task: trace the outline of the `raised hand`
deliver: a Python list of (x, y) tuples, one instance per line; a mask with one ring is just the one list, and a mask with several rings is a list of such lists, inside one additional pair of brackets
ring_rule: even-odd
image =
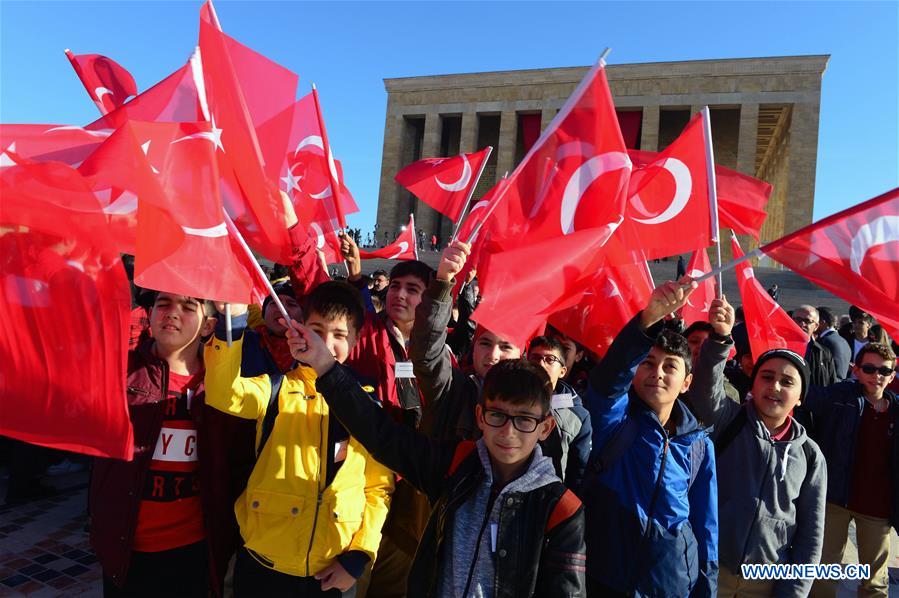
[(659, 285), (653, 290), (647, 305), (641, 313), (641, 326), (645, 330), (671, 313), (683, 307), (690, 295), (699, 285), (691, 278), (685, 275), (678, 282), (668, 281)]
[(722, 336), (730, 336), (735, 322), (735, 312), (732, 306), (727, 301), (723, 293), (720, 299), (715, 299), (710, 303), (709, 318), (709, 323), (712, 325), (714, 332)]
[(340, 251), (346, 263), (349, 274), (347, 280), (354, 281), (358, 280), (361, 276), (362, 271), (360, 254), (359, 249), (353, 238), (341, 230), (339, 234), (340, 240)]
[(437, 271), (436, 278), (443, 281), (448, 282), (454, 280), (455, 276), (462, 270), (470, 253), (470, 245), (461, 241), (455, 241), (448, 246), (443, 252)]
[(312, 368), (320, 376), (330, 370), (337, 361), (322, 339), (311, 329), (292, 319), (289, 326), (282, 317), (279, 321), (287, 327), (286, 335), (289, 349), (293, 358), (299, 362)]

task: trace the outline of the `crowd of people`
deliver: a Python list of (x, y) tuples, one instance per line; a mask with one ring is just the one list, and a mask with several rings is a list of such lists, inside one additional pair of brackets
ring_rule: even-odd
[(783, 348), (753, 356), (741, 311), (722, 296), (711, 303), (708, 320), (685, 324), (676, 316), (697, 284), (687, 277), (661, 284), (601, 357), (552, 326), (522, 347), (471, 320), (479, 299), (476, 271), (459, 281), (470, 247), (457, 241), (445, 248), (436, 271), (421, 261), (404, 261), (364, 277), (355, 237), (341, 235), (346, 280), (308, 273), (319, 265), (298, 249), (294, 265), (271, 272), (275, 292), (288, 318), (271, 296), (260, 306), (227, 304), (137, 288), (127, 375), (128, 405), (134, 432), (134, 460), (94, 459), (89, 496), (91, 541), (103, 569), (105, 596), (453, 596), (834, 596), (835, 580), (747, 578), (742, 565), (841, 563), (850, 522), (855, 521), (859, 561), (870, 565), (870, 578), (860, 582), (867, 595), (888, 595), (889, 529), (899, 526), (899, 398), (895, 395), (896, 347), (866, 312), (853, 306), (845, 323), (826, 308), (798, 305), (790, 313), (809, 338), (804, 356)]

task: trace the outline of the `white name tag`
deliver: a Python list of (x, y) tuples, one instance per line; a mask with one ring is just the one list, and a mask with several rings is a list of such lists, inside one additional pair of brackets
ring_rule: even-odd
[(195, 430), (163, 427), (160, 432), (152, 460), (172, 462), (194, 462), (198, 460), (197, 449), (197, 431)]
[(395, 378), (401, 379), (405, 379), (414, 378), (414, 374), (412, 362), (397, 362), (395, 365)]
[(551, 401), (551, 408), (554, 409), (567, 408), (571, 408), (574, 404), (574, 394), (566, 393), (562, 394), (553, 395)]

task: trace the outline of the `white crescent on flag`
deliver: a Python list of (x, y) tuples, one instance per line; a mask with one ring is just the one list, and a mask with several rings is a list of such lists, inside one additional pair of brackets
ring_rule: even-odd
[(899, 241), (899, 215), (886, 215), (864, 224), (860, 227), (852, 239), (850, 249), (850, 268), (861, 276), (860, 267), (867, 253), (874, 247), (893, 241)]
[(397, 253), (386, 259), (395, 259), (399, 257), (405, 253), (409, 251), (409, 245), (407, 241), (403, 241), (399, 243), (400, 249)]
[(567, 235), (574, 232), (574, 219), (579, 205), (584, 194), (593, 182), (602, 175), (616, 170), (633, 168), (631, 161), (625, 152), (607, 152), (591, 158), (579, 166), (570, 177), (563, 191), (562, 200), (560, 222), (563, 234)]
[(99, 101), (102, 101), (104, 95), (109, 95), (113, 96), (116, 94), (107, 88), (100, 86), (102, 87), (96, 87), (94, 91), (96, 96)]
[(471, 179), (472, 172), (471, 167), (466, 155), (463, 154), (463, 168), (462, 173), (459, 179), (452, 183), (445, 183), (439, 180), (436, 176), (435, 180), (438, 186), (442, 189), (449, 192), (455, 192), (463, 190), (467, 187)]
[[(692, 177), (689, 169), (681, 160), (674, 158), (668, 158), (661, 164), (654, 164), (666, 170), (673, 176), (675, 183), (675, 189), (672, 200), (667, 208), (655, 216), (646, 219), (632, 218), (637, 222), (649, 225), (659, 224), (670, 220), (679, 214), (687, 204), (692, 191)], [(648, 215), (645, 207), (636, 193), (631, 200), (632, 205), (641, 213)]]
[(206, 228), (195, 228), (184, 226), (181, 227), (186, 234), (190, 235), (211, 238), (222, 237), (228, 235), (226, 224), (223, 222), (218, 225)]

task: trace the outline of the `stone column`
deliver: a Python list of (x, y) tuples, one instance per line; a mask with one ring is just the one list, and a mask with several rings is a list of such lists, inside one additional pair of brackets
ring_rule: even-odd
[(388, 108), (385, 126), (383, 150), (382, 168), (380, 178), (380, 194), (377, 213), (378, 232), (380, 236), (382, 230), (389, 230), (391, 234), (398, 227), (397, 218), (402, 188), (392, 179), (402, 166), (401, 159), (404, 118)]
[(640, 147), (641, 150), (658, 152), (660, 117), (660, 106), (654, 105), (652, 106), (644, 106), (642, 110), (642, 117)]
[(811, 223), (814, 200), (818, 134), (819, 130), (819, 104), (817, 100), (812, 103), (798, 103), (793, 105), (790, 125), (789, 158), (789, 167), (787, 178), (788, 199), (785, 212), (784, 229), (785, 234)]
[(462, 114), (460, 142), (460, 153), (472, 153), (482, 148), (477, 148), (478, 122), (478, 117), (476, 112), (466, 112)]
[(556, 115), (558, 111), (556, 108), (543, 108), (541, 112), (541, 131), (545, 130), (548, 125)]
[(758, 126), (759, 105), (756, 103), (741, 105), (737, 157), (737, 170), (744, 174), (751, 176), (755, 176), (756, 172), (756, 161)]
[(501, 178), (506, 171), (511, 172), (514, 166), (517, 126), (517, 113), (513, 110), (504, 110), (501, 114), (501, 119), (497, 152), (497, 181)]
[[(422, 153), (421, 158), (439, 157), (441, 128), (441, 120), (438, 112), (428, 111), (426, 115), (422, 146)], [(439, 222), (440, 214), (423, 202), (417, 200), (415, 213), (416, 229), (424, 232), (429, 241), (432, 234), (439, 234)], [(400, 225), (407, 223), (408, 214), (401, 219)]]

